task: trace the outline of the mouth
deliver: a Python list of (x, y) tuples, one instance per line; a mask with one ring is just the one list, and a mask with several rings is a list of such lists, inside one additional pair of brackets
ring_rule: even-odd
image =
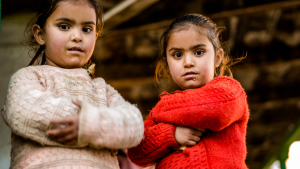
[(193, 79), (197, 77), (198, 75), (199, 74), (192, 71), (188, 71), (190, 72), (186, 72), (183, 76), (183, 78), (188, 79)]
[(74, 46), (74, 47), (68, 49), (68, 51), (72, 52), (70, 53), (78, 54), (79, 52), (79, 54), (83, 53), (83, 50), (79, 47)]

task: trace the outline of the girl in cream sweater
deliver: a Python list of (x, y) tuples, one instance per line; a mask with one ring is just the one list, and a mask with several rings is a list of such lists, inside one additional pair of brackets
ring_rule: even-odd
[[(93, 78), (91, 69), (86, 70), (91, 64), (90, 59), (92, 55), (97, 37), (103, 27), (103, 15), (101, 7), (95, 0), (44, 0), (35, 20), (32, 30), (32, 40), (38, 45), (38, 49), (29, 66), (20, 70), (13, 75), (10, 81), (6, 101), (2, 111), (2, 116), (12, 132), (11, 169), (50, 168), (114, 169), (119, 168), (117, 158), (112, 150), (129, 148), (138, 145), (142, 138), (144, 130), (142, 116), (137, 107), (125, 101), (116, 90), (109, 85), (101, 78)], [(41, 65), (32, 66), (35, 62), (41, 60)]]

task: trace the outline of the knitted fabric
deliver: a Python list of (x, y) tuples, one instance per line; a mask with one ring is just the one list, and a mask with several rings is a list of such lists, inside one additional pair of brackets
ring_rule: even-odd
[[(109, 149), (114, 149), (127, 148), (135, 146), (141, 141), (144, 132), (143, 121), (141, 114), (137, 107), (125, 101), (116, 90), (106, 84), (102, 78), (91, 79), (85, 69), (64, 69), (45, 65), (43, 66), (32, 66), (21, 69), (13, 75), (10, 82), (6, 101), (2, 111), (2, 115), (6, 123), (11, 129), (12, 132), (11, 169), (43, 168), (71, 168), (94, 169), (119, 168), (118, 162), (116, 156), (112, 156)], [(68, 147), (52, 140), (47, 137), (45, 131), (58, 126), (50, 126), (49, 124), (51, 119), (60, 119), (73, 115), (79, 115), (79, 127), (78, 144), (74, 146)], [(71, 102), (73, 98), (83, 102), (81, 109)]]
[[(149, 116), (145, 122), (145, 137), (137, 147), (129, 149), (128, 154), (130, 159), (139, 166), (150, 166), (157, 162), (156, 169), (179, 169), (183, 168), (200, 169), (247, 169), (245, 162), (246, 154), (246, 145), (245, 141), (246, 129), (249, 116), (249, 111), (245, 92), (239, 83), (234, 79), (227, 77), (216, 77), (204, 86), (197, 89), (189, 89), (182, 92), (178, 92), (174, 94), (168, 94), (162, 97), (155, 107), (151, 111)], [(174, 149), (181, 146), (175, 141), (175, 129), (177, 125), (198, 128), (206, 129), (206, 131), (197, 145), (185, 148), (183, 151)]]

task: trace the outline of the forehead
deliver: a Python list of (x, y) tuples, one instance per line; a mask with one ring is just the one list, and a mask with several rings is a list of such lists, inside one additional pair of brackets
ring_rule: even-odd
[(167, 48), (175, 47), (186, 48), (184, 47), (188, 48), (192, 46), (190, 45), (204, 44), (208, 47), (213, 47), (207, 36), (206, 31), (204, 28), (200, 28), (192, 25), (188, 25), (176, 29), (171, 32), (170, 35), (168, 42)]
[(61, 0), (61, 1), (57, 3), (57, 7), (58, 6), (61, 4), (76, 4), (81, 5), (85, 4), (91, 6), (89, 7), (93, 8), (93, 5), (89, 2), (91, 1), (85, 0)]
[(94, 7), (88, 1), (84, 0), (66, 0), (58, 3), (55, 10), (54, 11), (50, 16), (51, 17), (64, 17), (77, 19), (81, 19), (96, 20), (96, 13)]

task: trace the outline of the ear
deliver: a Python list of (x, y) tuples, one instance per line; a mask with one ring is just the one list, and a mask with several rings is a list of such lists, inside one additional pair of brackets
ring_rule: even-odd
[(96, 42), (99, 36), (99, 33), (96, 32), (96, 36), (95, 34), (96, 38), (96, 40), (95, 40)]
[(43, 34), (44, 34), (43, 30), (41, 29), (39, 25), (35, 24), (34, 26), (33, 24), (32, 31), (33, 34), (35, 39), (39, 45), (45, 45), (45, 42)]
[(215, 62), (215, 67), (219, 67), (224, 56), (224, 52), (223, 49), (219, 49), (216, 53)]

